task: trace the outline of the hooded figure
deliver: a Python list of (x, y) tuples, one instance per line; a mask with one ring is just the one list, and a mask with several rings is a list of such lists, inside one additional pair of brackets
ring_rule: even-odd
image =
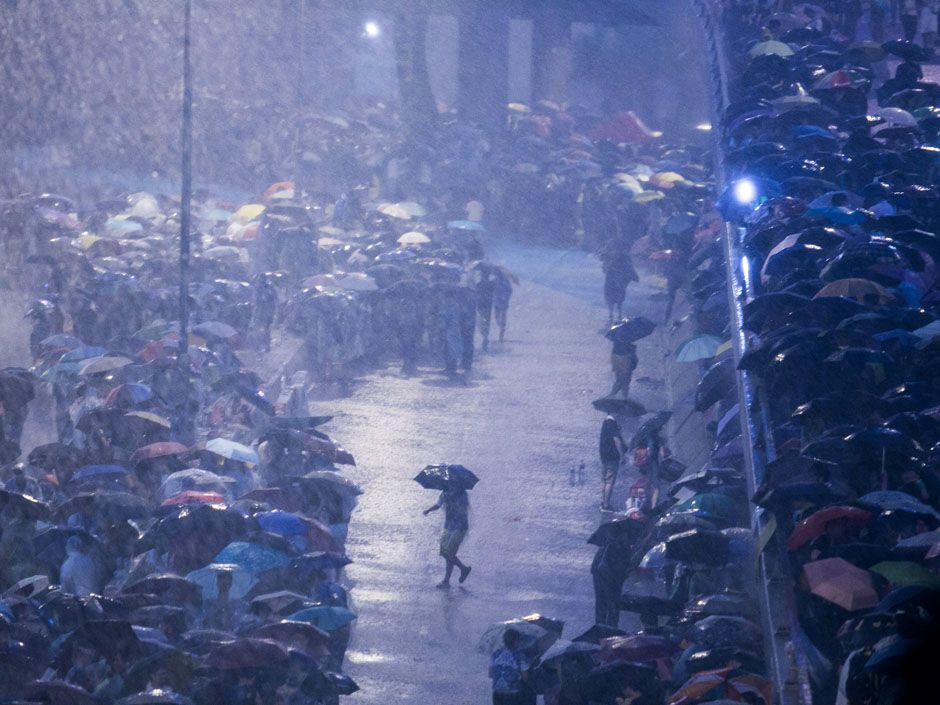
[(90, 555), (82, 538), (78, 536), (72, 536), (67, 540), (66, 547), (67, 556), (60, 569), (60, 581), (63, 590), (68, 593), (83, 597), (99, 591), (98, 569), (96, 563)]

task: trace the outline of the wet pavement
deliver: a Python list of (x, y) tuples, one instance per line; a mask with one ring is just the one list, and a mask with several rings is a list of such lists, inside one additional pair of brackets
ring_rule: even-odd
[[(477, 650), (477, 640), (490, 623), (538, 611), (564, 620), (569, 638), (593, 624), (593, 596), (589, 568), (594, 551), (584, 542), (601, 517), (596, 441), (602, 416), (589, 403), (610, 389), (609, 345), (600, 333), (607, 318), (601, 299), (602, 275), (597, 260), (584, 253), (488, 242), (491, 259), (507, 264), (523, 280), (512, 301), (507, 341), (479, 359), (466, 385), (451, 383), (427, 367), (415, 378), (402, 378), (394, 366), (360, 380), (350, 399), (314, 403), (314, 413), (335, 413), (338, 418), (327, 427), (354, 452), (360, 465), (347, 472), (366, 490), (350, 524), (348, 551), (355, 562), (347, 572), (359, 618), (348, 655), (348, 671), (363, 688), (353, 699), (365, 705), (397, 703), (477, 704), (488, 699), (487, 658)], [(412, 479), (425, 463), (456, 462), (469, 466), (481, 479), (471, 494), (471, 531), (459, 555), (474, 568), (465, 585), (436, 590), (444, 565), (437, 552), (442, 515), (422, 516), (421, 511), (435, 502), (437, 494), (421, 489)], [(683, 330), (657, 333), (641, 345), (635, 396), (652, 410), (683, 404), (697, 376), (694, 366), (669, 366), (665, 359)], [(649, 276), (628, 294), (628, 311), (661, 319), (666, 301)], [(681, 427), (681, 440), (673, 444), (679, 458), (688, 462), (703, 447), (695, 435), (701, 432), (698, 415)], [(583, 484), (570, 482), (569, 469), (583, 460), (587, 464)], [(622, 482), (619, 493), (622, 498), (630, 482)], [(677, 413), (677, 428), (687, 411)]]

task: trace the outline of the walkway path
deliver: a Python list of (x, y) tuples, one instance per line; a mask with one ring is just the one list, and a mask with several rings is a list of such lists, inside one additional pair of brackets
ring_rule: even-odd
[[(392, 368), (363, 380), (350, 399), (322, 404), (322, 411), (338, 414), (328, 429), (347, 442), (360, 464), (348, 473), (366, 489), (350, 526), (348, 552), (355, 562), (348, 570), (359, 619), (349, 653), (349, 671), (363, 689), (354, 699), (364, 705), (433, 703), (441, 705), (477, 705), (487, 698), (486, 658), (475, 649), (480, 634), (493, 622), (538, 611), (567, 621), (566, 635), (575, 635), (593, 623), (593, 601), (589, 567), (593, 552), (584, 541), (599, 520), (599, 481), (595, 446), (601, 417), (589, 403), (609, 389), (608, 344), (600, 334), (606, 315), (600, 299), (602, 276), (596, 260), (583, 253), (490, 242), (487, 252), (513, 269), (523, 280), (513, 299), (507, 342), (481, 358), (468, 386), (455, 386), (429, 370), (416, 378), (404, 379)], [(411, 479), (426, 462), (466, 463), (482, 480), (472, 494), (471, 532), (460, 555), (474, 567), (467, 584), (443, 592), (434, 588), (444, 565), (436, 554), (441, 515), (422, 516), (420, 511), (435, 502), (436, 494), (423, 490)], [(651, 409), (670, 407), (696, 373), (684, 366), (664, 372), (662, 342), (656, 334), (642, 348), (635, 395)], [(630, 311), (660, 319), (664, 304), (649, 282), (631, 292)], [(568, 469), (582, 460), (588, 465), (584, 485), (569, 484)], [(684, 461), (700, 444), (688, 442), (690, 452), (675, 448)], [(698, 427), (691, 422), (683, 427), (683, 434)]]

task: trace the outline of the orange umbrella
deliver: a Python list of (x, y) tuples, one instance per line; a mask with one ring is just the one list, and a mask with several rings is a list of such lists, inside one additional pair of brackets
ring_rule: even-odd
[(806, 586), (811, 593), (837, 605), (848, 611), (854, 611), (871, 608), (878, 604), (879, 599), (873, 583), (871, 574), (841, 558), (830, 558), (805, 564), (803, 568), (803, 577)]

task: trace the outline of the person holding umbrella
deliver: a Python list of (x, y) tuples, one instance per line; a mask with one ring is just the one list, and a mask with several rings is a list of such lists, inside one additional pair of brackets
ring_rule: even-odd
[(635, 342), (649, 335), (656, 326), (650, 320), (641, 316), (636, 318), (625, 319), (611, 327), (604, 336), (613, 343), (611, 355), (611, 367), (615, 377), (614, 384), (608, 396), (612, 398), (621, 392), (625, 399), (628, 395), (632, 376), (638, 364), (638, 358)]
[(599, 442), (599, 453), (603, 471), (602, 478), (602, 498), (601, 511), (611, 511), (610, 500), (616, 480), (622, 456), (627, 446), (622, 438), (620, 426), (612, 415), (608, 415), (602, 424)]
[(459, 583), (464, 583), (471, 571), (471, 567), (465, 564), (458, 558), (457, 553), (469, 529), (469, 498), (467, 493), (478, 481), (475, 475), (461, 465), (437, 465), (426, 468), (414, 479), (427, 489), (440, 489), (441, 493), (437, 502), (423, 512), (424, 516), (443, 508), (445, 517), (444, 528), (440, 542), (440, 555), (445, 561), (446, 567), (444, 579), (436, 586), (441, 589), (448, 588), (455, 567), (459, 569)]

